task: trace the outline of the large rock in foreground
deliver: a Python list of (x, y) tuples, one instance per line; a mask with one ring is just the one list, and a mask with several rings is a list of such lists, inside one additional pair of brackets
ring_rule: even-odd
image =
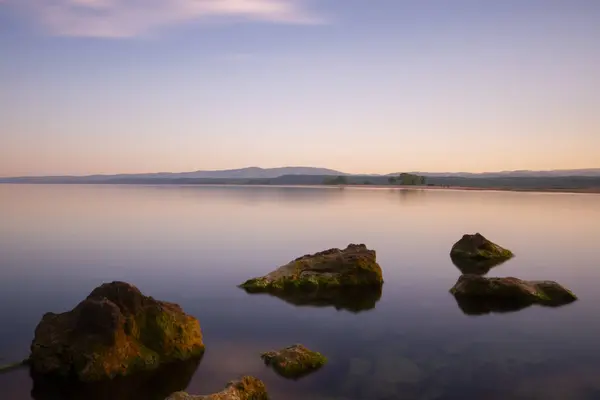
[(264, 383), (256, 378), (247, 376), (238, 381), (230, 382), (223, 391), (210, 395), (191, 395), (184, 392), (180, 392), (174, 393), (165, 400), (268, 400), (268, 395)]
[(454, 295), (462, 309), (468, 314), (481, 314), (493, 311), (515, 311), (533, 304), (554, 307), (565, 305), (578, 299), (570, 290), (553, 281), (525, 281), (514, 277), (496, 278), (487, 278), (476, 275), (462, 275), (450, 291)]
[(507, 260), (515, 256), (511, 251), (500, 246), (490, 241), (478, 232), (474, 234), (466, 234), (457, 242), (452, 247), (450, 254), (453, 259), (476, 260), (486, 261), (493, 260)]
[(334, 248), (311, 255), (306, 255), (295, 260), (262, 277), (249, 280), (239, 286), (250, 292), (262, 292), (301, 289), (308, 290), (328, 288), (381, 286), (383, 282), (381, 266), (376, 262), (376, 254), (374, 250), (370, 250), (363, 244), (349, 244), (345, 250)]
[(272, 351), (264, 353), (261, 356), (266, 365), (270, 366), (280, 375), (286, 378), (298, 379), (311, 373), (322, 367), (328, 361), (322, 354), (310, 350), (300, 344), (296, 344), (283, 349), (279, 351)]
[(60, 314), (46, 313), (35, 330), (35, 337), (31, 346), (31, 363), (34, 373), (49, 374), (89, 382), (129, 375), (138, 371), (155, 369), (163, 363), (194, 358), (203, 354), (204, 348), (199, 322), (195, 318), (184, 313), (180, 306), (144, 296), (135, 286), (122, 282), (114, 282), (101, 285), (71, 311)]

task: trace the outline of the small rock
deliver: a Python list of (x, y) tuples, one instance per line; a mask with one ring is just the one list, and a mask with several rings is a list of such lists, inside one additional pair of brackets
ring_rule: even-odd
[(230, 382), (223, 391), (209, 395), (191, 395), (184, 392), (175, 392), (165, 400), (268, 400), (268, 395), (264, 383), (258, 379), (250, 376), (246, 376), (241, 379), (242, 380)]
[(322, 367), (327, 361), (326, 357), (319, 353), (310, 350), (301, 344), (297, 344), (278, 351), (273, 351), (264, 353), (260, 356), (264, 360), (265, 364), (270, 366), (280, 375), (287, 378), (300, 378)]
[(453, 245), (450, 254), (453, 259), (491, 260), (507, 260), (515, 256), (511, 251), (500, 246), (490, 241), (479, 233), (474, 234), (466, 234), (457, 242)]

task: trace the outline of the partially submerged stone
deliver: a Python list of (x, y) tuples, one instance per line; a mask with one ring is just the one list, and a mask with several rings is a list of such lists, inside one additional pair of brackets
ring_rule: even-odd
[(322, 367), (328, 361), (321, 353), (312, 351), (300, 344), (296, 344), (278, 351), (272, 351), (264, 353), (261, 356), (266, 365), (270, 366), (280, 375), (287, 378), (300, 378)]
[(268, 395), (264, 383), (258, 379), (250, 376), (246, 376), (238, 381), (230, 382), (223, 391), (209, 395), (191, 395), (184, 392), (178, 392), (174, 393), (165, 400), (268, 400)]
[(490, 241), (478, 232), (474, 234), (466, 234), (457, 242), (452, 247), (450, 254), (453, 259), (457, 260), (507, 260), (515, 256), (511, 251), (500, 246)]
[(31, 346), (31, 364), (34, 372), (40, 374), (48, 374), (88, 382), (108, 379), (118, 376), (126, 376), (139, 371), (155, 369), (164, 363), (185, 360), (201, 356), (205, 352), (199, 322), (193, 317), (184, 313), (180, 306), (144, 296), (135, 286), (122, 282), (113, 282), (101, 285), (71, 311), (59, 314), (49, 313), (45, 314), (35, 330), (35, 337)]
[(481, 314), (494, 311), (502, 312), (515, 311), (536, 304), (544, 306), (555, 307), (566, 305), (578, 299), (570, 290), (553, 281), (525, 281), (514, 277), (496, 278), (488, 278), (472, 274), (470, 275), (462, 275), (450, 291), (454, 295), (462, 309), (468, 314)]
[[(267, 295), (276, 297), (290, 304), (300, 307), (306, 306), (313, 307), (333, 307), (337, 310), (345, 310), (353, 313), (357, 313), (370, 310), (375, 308), (377, 302), (381, 299), (382, 293), (382, 285), (371, 287), (327, 288), (316, 288), (313, 290), (290, 290), (266, 292)], [(264, 295), (264, 293), (257, 294), (250, 291), (249, 293), (257, 295)]]
[(381, 286), (383, 282), (381, 267), (376, 261), (376, 254), (374, 250), (370, 250), (363, 244), (350, 244), (343, 250), (335, 248), (310, 255), (303, 256), (289, 263), (262, 277), (251, 279), (239, 286), (250, 292), (269, 292), (289, 290), (313, 290), (317, 288), (361, 287), (376, 286)]

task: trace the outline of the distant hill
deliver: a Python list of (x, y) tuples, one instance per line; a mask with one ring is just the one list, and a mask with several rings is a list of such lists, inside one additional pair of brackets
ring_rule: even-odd
[[(401, 172), (386, 175), (368, 174), (350, 174), (326, 168), (304, 167), (294, 167), (267, 168), (251, 167), (238, 169), (173, 173), (166, 172), (158, 173), (77, 176), (55, 176), (0, 178), (0, 183), (76, 184), (99, 184), (103, 183), (122, 184), (272, 184), (321, 184), (333, 176), (345, 176), (348, 182), (362, 184), (367, 182), (371, 184), (386, 184), (391, 176), (399, 176)], [(586, 169), (535, 171), (508, 171), (477, 173), (457, 172), (408, 172), (415, 175), (426, 176), (428, 184), (482, 187), (522, 185), (529, 187), (553, 186), (564, 187), (571, 185), (597, 186), (600, 179), (600, 168)], [(578, 178), (596, 178), (591, 180)]]
[(0, 178), (0, 183), (99, 183), (119, 181), (138, 181), (161, 180), (198, 179), (271, 179), (286, 175), (317, 175), (321, 176), (340, 175), (348, 175), (348, 174), (330, 169), (325, 168), (307, 167), (290, 167), (270, 168), (248, 167), (247, 168), (223, 170), (202, 170), (190, 172), (174, 173), (167, 172), (134, 174), (100, 175), (78, 176), (46, 176), (28, 177)]
[(345, 173), (327, 168), (307, 167), (291, 167), (269, 168), (249, 167), (247, 168), (227, 170), (207, 171), (199, 171), (188, 173), (179, 174), (180, 177), (195, 178), (223, 178), (238, 179), (242, 178), (251, 179), (261, 179), (274, 178), (285, 175), (348, 175)]

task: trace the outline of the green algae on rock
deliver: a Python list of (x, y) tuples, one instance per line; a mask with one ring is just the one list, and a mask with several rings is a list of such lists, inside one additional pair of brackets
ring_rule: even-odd
[(268, 400), (268, 396), (266, 387), (262, 381), (256, 378), (250, 376), (246, 376), (241, 379), (242, 380), (230, 382), (223, 391), (209, 395), (191, 395), (184, 392), (175, 392), (165, 400)]
[(466, 234), (457, 242), (453, 245), (450, 254), (453, 260), (478, 260), (482, 261), (491, 260), (507, 260), (515, 256), (511, 251), (500, 246), (490, 241), (478, 232), (474, 234)]
[(312, 351), (300, 344), (296, 344), (280, 350), (263, 353), (261, 357), (267, 365), (271, 366), (278, 374), (284, 377), (297, 379), (317, 370), (323, 366), (328, 361), (321, 353)]
[(570, 291), (554, 281), (525, 281), (514, 277), (494, 278), (488, 278), (473, 274), (469, 275), (462, 275), (450, 290), (465, 313), (470, 314), (482, 314), (495, 311), (500, 312), (516, 311), (534, 304), (551, 307), (557, 307), (574, 302), (578, 298)]
[(349, 244), (345, 250), (334, 248), (314, 254), (302, 256), (289, 263), (262, 277), (250, 279), (239, 286), (249, 292), (260, 292), (298, 290), (312, 290), (316, 288), (330, 288), (380, 286), (383, 284), (382, 269), (376, 261), (376, 254), (374, 250), (370, 250), (363, 244)]
[(201, 356), (205, 350), (198, 320), (184, 313), (180, 306), (144, 296), (136, 287), (124, 282), (113, 282), (104, 284), (94, 289), (90, 295), (72, 310), (61, 314), (46, 313), (36, 328), (34, 340), (31, 345), (31, 366), (35, 373), (53, 375), (66, 378), (74, 378), (84, 382), (98, 381), (131, 374), (140, 371), (155, 369), (164, 363), (185, 360)]

